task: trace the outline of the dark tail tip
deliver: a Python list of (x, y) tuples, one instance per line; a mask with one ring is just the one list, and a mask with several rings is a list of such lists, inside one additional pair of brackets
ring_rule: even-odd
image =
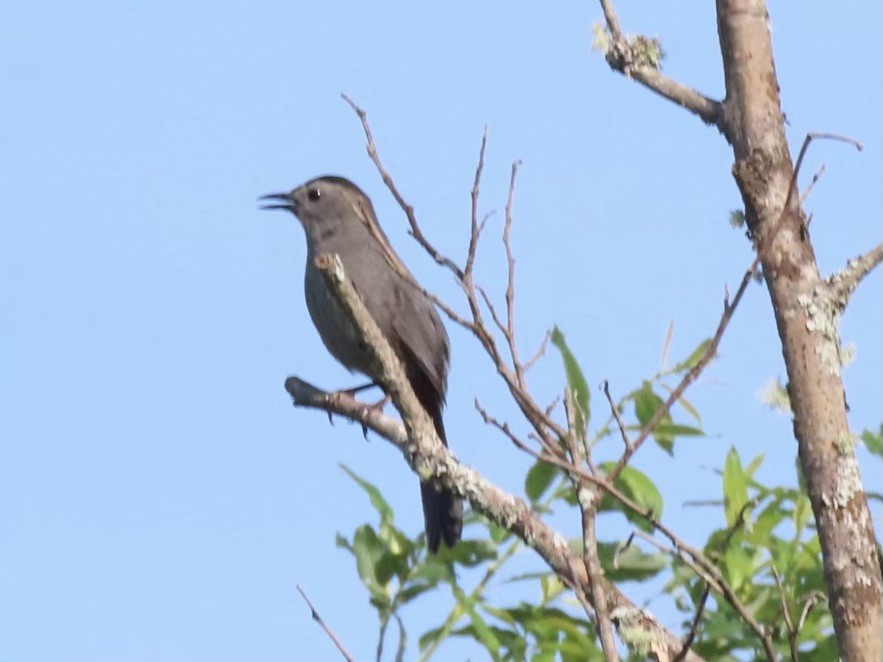
[(436, 553), (442, 541), (449, 547), (453, 547), (460, 538), (462, 533), (462, 502), (449, 490), (436, 488), (431, 483), (421, 482), (421, 488), (427, 545), (430, 553)]

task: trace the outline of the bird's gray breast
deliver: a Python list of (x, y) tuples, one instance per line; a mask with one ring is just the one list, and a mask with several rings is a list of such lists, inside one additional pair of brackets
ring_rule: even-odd
[[(341, 363), (350, 370), (368, 373), (369, 359), (364, 343), (353, 324), (329, 289), (321, 272), (314, 268), (307, 268), (305, 275), (305, 297), (308, 310), (315, 327), (328, 351)], [(310, 255), (309, 260), (314, 259)]]

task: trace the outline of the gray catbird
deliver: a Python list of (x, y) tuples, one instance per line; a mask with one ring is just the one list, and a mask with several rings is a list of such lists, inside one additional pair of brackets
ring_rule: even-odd
[[(298, 217), (306, 233), (307, 253), (305, 284), (306, 303), (313, 322), (329, 352), (347, 368), (375, 379), (363, 341), (328, 289), (314, 262), (320, 254), (338, 254), (347, 275), (362, 298), (366, 307), (403, 364), (414, 393), (432, 419), (440, 439), (446, 444), (442, 413), (445, 398), (450, 345), (445, 329), (432, 302), (418, 289), (380, 227), (369, 197), (348, 179), (335, 176), (323, 176), (311, 180), (287, 193), (270, 194), (261, 198), (279, 202), (262, 208), (289, 210)], [(462, 528), (462, 504), (451, 491), (423, 482), (421, 486), (427, 546), (434, 554), (443, 540), (450, 547), (459, 540)]]

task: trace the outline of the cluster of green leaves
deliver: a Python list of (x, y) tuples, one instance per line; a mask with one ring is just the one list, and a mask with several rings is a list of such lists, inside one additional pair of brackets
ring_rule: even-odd
[[(496, 606), (488, 599), (487, 589), (523, 545), (502, 528), (491, 525), (484, 526), (484, 540), (464, 539), (452, 549), (443, 546), (435, 556), (427, 553), (423, 533), (412, 539), (395, 525), (394, 512), (377, 487), (344, 467), (345, 471), (363, 488), (379, 518), (378, 527), (362, 524), (350, 538), (338, 534), (337, 545), (354, 555), (359, 576), (379, 617), (378, 661), (382, 658), (389, 623), (394, 620), (399, 631), (393, 658), (398, 661), (407, 659), (408, 638), (402, 612), (420, 596), (428, 591), (444, 587), (450, 592), (452, 603), (446, 617), (418, 638), (419, 660), (428, 660), (449, 636), (473, 639), (495, 660), (602, 660), (603, 656), (595, 644), (593, 631), (585, 619), (575, 615), (572, 606), (560, 604), (567, 591), (560, 581), (549, 573), (529, 574), (511, 577), (507, 581), (538, 582), (541, 593), (535, 602), (522, 601), (507, 607)], [(480, 518), (470, 514), (466, 520), (467, 530), (475, 530)]]
[[(405, 660), (408, 639), (404, 613), (407, 607), (426, 592), (446, 587), (452, 599), (448, 615), (418, 638), (419, 660), (430, 659), (448, 637), (470, 638), (493, 660), (603, 660), (593, 626), (570, 592), (550, 570), (516, 574), (509, 565), (524, 545), (505, 531), (470, 514), (466, 529), (473, 537), (435, 555), (427, 555), (422, 534), (414, 540), (394, 525), (394, 512), (375, 486), (346, 470), (365, 491), (379, 517), (377, 528), (365, 523), (349, 538), (339, 535), (337, 544), (353, 554), (360, 578), (380, 619), (377, 659), (381, 659), (389, 622), (396, 621), (399, 635), (394, 659)], [(783, 656), (788, 657), (792, 637), (804, 660), (827, 660), (837, 658), (831, 618), (826, 606), (819, 542), (815, 535), (810, 504), (801, 489), (763, 485), (754, 477), (763, 460), (761, 455), (744, 466), (736, 450), (730, 449), (722, 470), (722, 500), (710, 504), (720, 509), (721, 524), (701, 546), (755, 620), (767, 627)], [(659, 550), (669, 542), (658, 536), (660, 548), (635, 540), (599, 540), (599, 558), (609, 581), (646, 583), (655, 578), (666, 579), (661, 592), (683, 616), (684, 635), (693, 628), (697, 613), (701, 613), (692, 647), (705, 658), (723, 661), (765, 656), (755, 633), (722, 597), (708, 592), (704, 580), (674, 555)], [(627, 505), (607, 494), (598, 503), (599, 516), (623, 517), (633, 529), (653, 534), (663, 512), (663, 496), (650, 475), (626, 465), (613, 483), (632, 503)], [(705, 340), (683, 361), (649, 378), (615, 405), (634, 439), (654, 416), (675, 382), (702, 360), (710, 345)], [(594, 450), (608, 437), (620, 438), (619, 426), (612, 415), (590, 436), (589, 384), (562, 334), (556, 328), (551, 339), (563, 359), (569, 402), (576, 407), (570, 430), (584, 437)], [(538, 460), (525, 475), (524, 494), (532, 509), (543, 516), (559, 511), (576, 516), (577, 500), (572, 478), (552, 464)], [(676, 422), (668, 411), (652, 433), (653, 442), (673, 456), (678, 438), (703, 436), (700, 414), (682, 397), (677, 409), (690, 423)], [(497, 604), (487, 590), (493, 584), (513, 582), (535, 587), (524, 594), (534, 596), (509, 605)], [(879, 436), (869, 432), (862, 436), (869, 449), (883, 449)], [(596, 467), (603, 473), (611, 472), (616, 461), (600, 461)], [(629, 651), (630, 659), (644, 659), (639, 647)], [(582, 538), (570, 541), (575, 551), (582, 552)]]
[[(792, 637), (802, 660), (830, 660), (838, 658), (830, 613), (827, 608), (820, 544), (814, 530), (811, 506), (802, 489), (761, 484), (754, 476), (763, 462), (763, 456), (754, 457), (747, 465), (743, 464), (736, 449), (731, 448), (726, 458), (722, 476), (724, 526), (711, 533), (703, 552), (717, 564), (724, 578), (755, 620), (768, 631), (782, 656), (789, 657)], [(747, 651), (757, 659), (765, 657), (756, 635), (721, 596), (713, 596), (707, 601), (694, 649), (709, 659), (722, 660), (743, 659)], [(684, 627), (690, 627), (705, 593), (705, 583), (683, 564), (675, 563), (673, 575), (665, 590), (675, 596), (678, 608), (688, 616)]]

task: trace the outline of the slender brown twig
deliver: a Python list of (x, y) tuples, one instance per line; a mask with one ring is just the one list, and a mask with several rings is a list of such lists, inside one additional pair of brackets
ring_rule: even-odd
[(413, 206), (407, 203), (395, 184), (391, 176), (382, 164), (378, 154), (370, 127), (367, 120), (367, 113), (345, 94), (341, 94), (342, 98), (356, 113), (360, 120), (367, 139), (366, 151), (380, 174), (383, 181), (405, 214), (410, 226), (410, 233), (433, 259), (439, 264), (451, 270), (458, 278), (462, 278), (463, 272), (453, 261), (439, 252), (427, 239), (420, 228), (417, 222)]
[(507, 321), (505, 334), (518, 384), (522, 389), (526, 389), (524, 369), (519, 359), (515, 337), (515, 261), (511, 245), (511, 231), (513, 219), (512, 212), (514, 201), (516, 178), (521, 161), (514, 161), (511, 167), (511, 172), (508, 197), (505, 208), (505, 220), (502, 240), (504, 245), (507, 262), (507, 284), (505, 296), (507, 315)]
[[(823, 162), (814, 174), (810, 182), (801, 194), (800, 199), (800, 204), (802, 205), (811, 193), (814, 187), (826, 170), (826, 166)], [(807, 220), (807, 226), (810, 224)]]
[[(692, 647), (694, 641), (697, 634), (710, 592), (710, 585), (706, 583), (688, 634), (684, 641), (683, 647), (673, 661), (676, 662), (683, 659)], [(737, 531), (745, 525), (747, 511), (757, 505), (757, 499), (752, 499), (745, 503), (739, 511), (736, 521), (729, 529), (717, 548), (718, 553), (724, 552)]]
[(614, 402), (609, 391), (609, 384), (607, 380), (603, 380), (601, 387), (609, 404), (611, 412), (618, 426), (622, 439), (627, 450), (632, 449), (633, 445), (626, 430), (625, 424), (619, 411), (619, 407)]
[(779, 592), (783, 617), (785, 622), (788, 635), (790, 655), (792, 662), (799, 662), (799, 655), (797, 645), (797, 633), (792, 620), (785, 593), (781, 577), (775, 565), (772, 565), (772, 573)]
[(314, 606), (301, 586), (298, 584), (296, 588), (311, 611), (311, 616), (320, 626), (325, 632), (337, 648), (343, 657), (348, 662), (354, 662), (354, 658), (348, 652), (334, 632), (325, 622)]
[[(598, 553), (598, 546), (596, 526), (596, 516), (598, 497), (597, 487), (584, 479), (571, 474), (580, 511), (583, 536), (583, 562), (589, 579), (591, 598), (596, 618), (598, 636), (607, 662), (616, 662), (618, 658), (612, 624), (607, 605), (607, 600), (600, 581), (603, 574)], [(592, 467), (589, 448), (585, 442), (586, 430), (582, 429), (582, 438), (577, 437), (576, 409), (572, 393), (569, 388), (565, 392), (565, 407), (570, 433), (567, 439), (573, 466)]]
[(488, 131), (486, 125), (483, 131), (473, 185), (470, 195), (471, 201), (471, 228), (469, 244), (465, 264), (463, 271), (463, 277), (471, 279), (479, 238), (485, 221), (479, 222), (478, 217), (478, 207), (480, 188), (480, 183), (484, 165)]
[(549, 343), (551, 339), (551, 332), (547, 331), (544, 335), (543, 339), (537, 351), (528, 361), (524, 363), (524, 370), (525, 372), (529, 371), (531, 367), (544, 356)]

